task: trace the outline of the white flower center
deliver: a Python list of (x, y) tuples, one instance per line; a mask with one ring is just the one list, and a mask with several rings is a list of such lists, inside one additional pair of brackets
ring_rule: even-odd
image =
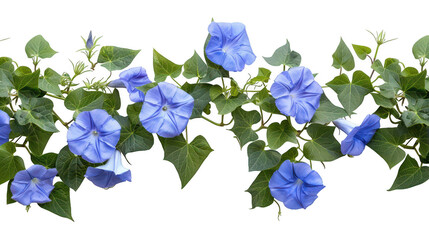
[(30, 181), (35, 184), (39, 183), (40, 180), (38, 178), (34, 178)]

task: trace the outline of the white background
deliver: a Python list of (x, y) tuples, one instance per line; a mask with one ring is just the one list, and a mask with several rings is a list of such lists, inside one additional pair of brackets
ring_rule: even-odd
[[(427, 183), (411, 189), (387, 192), (397, 174), (398, 166), (390, 170), (385, 162), (368, 147), (360, 157), (350, 158), (344, 157), (323, 167), (315, 162), (314, 167), (321, 175), (326, 186), (315, 203), (306, 210), (292, 211), (284, 208), (281, 220), (277, 220), (277, 205), (251, 210), (251, 194), (244, 192), (258, 174), (247, 172), (247, 156), (245, 147), (241, 152), (232, 132), (214, 126), (202, 120), (191, 120), (189, 127), (190, 138), (203, 133), (214, 150), (184, 190), (180, 190), (180, 182), (174, 166), (163, 159), (163, 152), (158, 140), (150, 151), (130, 154), (133, 183), (122, 183), (109, 190), (99, 189), (86, 179), (78, 191), (71, 193), (74, 222), (56, 216), (34, 205), (28, 214), (18, 203), (6, 206), (6, 184), (0, 185), (0, 238), (12, 237), (19, 239), (259, 239), (424, 239), (426, 235), (429, 191)], [(97, 36), (104, 35), (99, 43), (142, 50), (130, 67), (143, 66), (148, 70), (149, 77), (153, 80), (152, 47), (176, 63), (182, 64), (193, 54), (194, 48), (201, 55), (211, 17), (217, 21), (245, 23), (252, 47), (257, 57), (256, 62), (239, 74), (232, 74), (243, 85), (249, 74), (256, 75), (258, 66), (273, 69), (273, 78), (280, 72), (280, 68), (269, 67), (261, 56), (269, 56), (289, 38), (292, 48), (302, 55), (302, 64), (318, 74), (316, 80), (323, 84), (332, 79), (339, 72), (331, 67), (333, 54), (341, 36), (351, 49), (351, 43), (370, 46), (374, 52), (375, 46), (371, 35), (365, 31), (387, 31), (387, 38), (400, 38), (380, 48), (379, 58), (395, 57), (412, 66), (419, 65), (412, 55), (411, 47), (419, 38), (429, 33), (426, 14), (429, 3), (414, 1), (268, 1), (185, 1), (87, 1), (75, 0), (67, 4), (62, 1), (8, 1), (2, 4), (0, 39), (8, 36), (12, 39), (0, 43), (0, 55), (11, 57), (22, 65), (31, 65), (31, 60), (26, 58), (24, 47), (28, 39), (41, 33), (59, 53), (51, 59), (42, 61), (40, 68), (52, 67), (58, 72), (72, 72), (68, 57), (74, 61), (84, 60), (83, 55), (74, 51), (84, 46), (80, 36), (86, 37), (90, 29)], [(66, 143), (64, 126), (56, 125), (63, 132), (52, 138), (46, 151), (58, 152)], [(375, 110), (372, 98), (368, 96), (353, 120), (358, 123), (368, 114)], [(362, 61), (355, 57), (356, 64), (369, 74), (369, 60)], [(62, 116), (69, 121), (70, 115), (59, 102), (55, 102)], [(31, 163), (26, 152), (19, 151), (29, 167)], [(123, 92), (123, 107), (128, 103), (127, 95)], [(101, 70), (96, 77), (106, 76), (106, 72)], [(336, 97), (329, 93), (330, 99), (338, 104)], [(219, 117), (212, 114), (211, 119), (219, 121)], [(120, 72), (114, 72), (114, 80)], [(336, 134), (339, 140), (345, 136)]]

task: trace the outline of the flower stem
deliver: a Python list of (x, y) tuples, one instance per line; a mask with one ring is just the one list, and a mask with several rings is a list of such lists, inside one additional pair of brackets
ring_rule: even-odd
[(277, 204), (278, 208), (278, 216), (277, 217), (279, 222), (280, 220), (281, 212), (281, 208), (278, 202), (274, 199), (274, 202)]
[(64, 100), (66, 99), (62, 96), (61, 97), (59, 96), (58, 96), (48, 93), (46, 93), (46, 95), (57, 99)]
[(57, 117), (57, 118), (62, 124), (64, 126), (68, 129), (69, 127), (68, 128), (68, 123), (64, 122), (55, 111), (53, 111), (53, 115)]

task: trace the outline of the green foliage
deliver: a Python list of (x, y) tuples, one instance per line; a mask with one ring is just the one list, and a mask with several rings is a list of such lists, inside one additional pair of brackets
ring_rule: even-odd
[(275, 149), (280, 148), (286, 141), (291, 142), (296, 144), (298, 143), (297, 138), (296, 136), (297, 132), (291, 124), (292, 123), (286, 120), (284, 120), (280, 123), (275, 122), (271, 124), (270, 125), (267, 130), (267, 137), (268, 145), (271, 149)]
[(104, 99), (103, 106), (102, 108), (107, 111), (110, 115), (118, 115), (117, 110), (119, 110), (121, 106), (121, 101), (119, 93), (119, 91), (115, 88), (111, 94), (105, 93), (103, 99)]
[(194, 55), (188, 60), (185, 62), (184, 67), (183, 76), (189, 79), (196, 77), (200, 79), (204, 78), (207, 74), (208, 70), (208, 66), (205, 63), (197, 53), (198, 52), (194, 51)]
[(273, 203), (274, 199), (271, 194), (270, 191), (268, 184), (271, 177), (274, 172), (274, 170), (264, 170), (266, 171), (261, 171), (251, 185), (251, 186), (245, 191), (250, 193), (252, 197), (252, 209), (256, 207), (265, 207), (269, 206)]
[(250, 80), (248, 83), (248, 84), (252, 85), (258, 82), (262, 82), (267, 83), (269, 81), (271, 73), (271, 71), (265, 68), (259, 68), (258, 73), (258, 75)]
[(58, 132), (58, 130), (55, 126), (52, 113), (53, 107), (53, 103), (50, 99), (44, 98), (32, 98), (26, 99), (25, 97), (22, 101), (21, 109), (16, 112), (14, 117), (20, 125), (25, 125), (30, 123), (36, 125), (46, 132)]
[(360, 59), (363, 60), (371, 53), (371, 49), (370, 48), (365, 46), (352, 44), (352, 46), (355, 52)]
[(25, 49), (25, 51), (27, 55), (28, 58), (34, 58), (38, 57), (43, 59), (46, 58), (50, 58), (57, 53), (56, 51), (51, 48), (49, 43), (40, 35), (38, 35), (34, 37), (26, 44)]
[(328, 99), (324, 93), (321, 96), (320, 101), (320, 105), (317, 109), (311, 121), (312, 122), (314, 123), (325, 124), (337, 119), (342, 118), (348, 115), (346, 111), (342, 108), (336, 106)]
[(417, 99), (417, 100), (414, 105), (409, 105), (408, 107), (408, 111), (403, 112), (401, 119), (403, 120), (404, 124), (408, 127), (418, 124), (424, 124), (429, 126), (429, 99)]
[(400, 167), (396, 178), (394, 182), (389, 191), (400, 189), (405, 189), (413, 187), (421, 184), (425, 182), (429, 179), (429, 167), (419, 166), (416, 160), (411, 157), (408, 154), (404, 161)]
[(142, 123), (135, 124), (131, 122), (129, 117), (123, 117), (118, 115), (114, 117), (117, 120), (121, 127), (121, 131), (120, 138), (117, 144), (117, 148), (125, 155), (128, 153), (132, 152), (148, 150), (152, 147), (154, 143), (154, 139), (152, 134), (147, 131), (141, 124)]
[(134, 59), (140, 51), (141, 50), (135, 50), (124, 48), (117, 47), (113, 46), (103, 46), (100, 51), (97, 62), (99, 63), (108, 70), (110, 71), (121, 70), (129, 66)]
[(341, 157), (342, 156), (340, 145), (334, 137), (333, 135), (335, 127), (326, 126), (318, 124), (313, 124), (308, 127), (307, 131), (308, 135), (313, 139), (305, 143), (303, 151), (306, 158), (310, 160), (325, 161), (332, 161)]
[(165, 81), (168, 76), (174, 78), (178, 77), (181, 73), (182, 69), (182, 65), (178, 65), (172, 62), (160, 54), (154, 49), (153, 50), (153, 66), (155, 74), (155, 80), (156, 82), (160, 82)]
[(215, 104), (219, 114), (222, 115), (227, 114), (232, 112), (237, 108), (242, 105), (247, 101), (247, 95), (241, 93), (234, 97), (227, 98), (222, 94), (221, 94), (213, 100)]
[(281, 157), (280, 153), (274, 150), (265, 150), (266, 146), (265, 142), (261, 140), (257, 140), (249, 145), (247, 149), (249, 171), (261, 171), (272, 168), (277, 165), (280, 161)]
[(31, 157), (31, 161), (35, 164), (41, 165), (46, 167), (47, 168), (55, 168), (58, 155), (57, 153), (47, 153), (40, 156), (34, 155), (32, 153)]
[(77, 156), (70, 151), (68, 145), (63, 147), (59, 153), (57, 157), (56, 164), (56, 168), (61, 179), (66, 185), (76, 191), (79, 188), (85, 177), (84, 176), (88, 166), (84, 164), (84, 160), (79, 156)]
[(74, 221), (72, 217), (71, 210), (70, 195), (70, 191), (69, 187), (65, 184), (61, 182), (58, 182), (54, 184), (54, 188), (55, 187), (52, 191), (50, 195), (51, 202), (40, 204), (39, 205), (40, 207), (53, 213), (59, 216), (70, 219), (70, 220)]
[(291, 67), (295, 67), (299, 66), (301, 62), (301, 58), (300, 54), (294, 51), (291, 51), (290, 44), (288, 40), (287, 40), (286, 44), (282, 46), (275, 50), (275, 51), (271, 57), (264, 57), (265, 61), (269, 64), (273, 66), (278, 66), (283, 65)]
[(258, 123), (261, 119), (259, 112), (254, 110), (250, 111), (246, 111), (239, 107), (231, 113), (234, 120), (234, 125), (231, 130), (237, 138), (241, 148), (247, 143), (258, 139), (258, 135), (256, 133), (252, 128), (253, 124)]
[(428, 58), (429, 54), (429, 37), (428, 35), (421, 38), (414, 44), (412, 48), (412, 52), (415, 58), (417, 59), (424, 58)]
[(200, 135), (196, 137), (193, 141), (189, 143), (184, 138), (182, 134), (178, 136), (173, 138), (165, 138), (159, 137), (161, 143), (164, 150), (164, 159), (172, 163), (175, 167), (179, 175), (181, 181), (182, 187), (183, 189), (192, 178), (200, 167), (209, 154), (213, 151), (208, 143), (204, 137)]
[(182, 89), (191, 95), (194, 99), (194, 107), (192, 112), (191, 119), (195, 118), (199, 118), (201, 117), (204, 110), (207, 106), (211, 100), (210, 95), (210, 90), (212, 86), (211, 84), (203, 83), (195, 84), (191, 84), (185, 83), (182, 87)]
[(390, 168), (392, 168), (397, 164), (403, 160), (405, 156), (405, 153), (403, 149), (399, 147), (407, 138), (407, 133), (401, 129), (397, 128), (380, 128), (375, 134), (370, 142), (369, 142), (368, 146), (372, 149), (384, 159)]
[(56, 95), (61, 95), (61, 91), (59, 87), (59, 85), (61, 82), (61, 75), (60, 75), (56, 72), (50, 68), (47, 68), (44, 72), (44, 76), (40, 77), (38, 81), (38, 87), (42, 90), (47, 91), (45, 92), (50, 92)]
[(332, 66), (338, 69), (343, 68), (348, 71), (350, 71), (354, 69), (355, 65), (354, 59), (352, 54), (347, 46), (344, 42), (342, 38), (341, 38), (338, 46), (336, 50), (332, 56), (333, 60), (333, 62)]
[(65, 107), (70, 110), (75, 111), (75, 116), (81, 112), (85, 111), (89, 111), (102, 108), (104, 103), (104, 96), (102, 92), (94, 91), (86, 91), (82, 88), (78, 88), (78, 89), (71, 91), (65, 99), (64, 102)]
[(0, 184), (2, 184), (14, 178), (15, 174), (20, 171), (25, 169), (24, 163), (22, 158), (18, 156), (14, 156), (15, 151), (16, 151), (14, 143), (8, 142), (0, 146)]
[(19, 91), (25, 88), (30, 88), (35, 89), (39, 88), (38, 83), (40, 72), (40, 70), (38, 70), (33, 73), (30, 68), (23, 66), (21, 66), (16, 69), (13, 74), (12, 85), (13, 83), (13, 88), (18, 91)]

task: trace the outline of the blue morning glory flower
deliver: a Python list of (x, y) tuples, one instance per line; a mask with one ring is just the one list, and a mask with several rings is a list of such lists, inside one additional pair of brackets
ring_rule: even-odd
[(19, 171), (15, 176), (10, 188), (12, 195), (12, 199), (24, 205), (28, 205), (32, 203), (44, 203), (52, 201), (49, 197), (51, 192), (54, 188), (53, 184), (53, 180), (57, 173), (57, 169), (47, 169), (41, 165), (34, 165), (26, 170)]
[(1, 110), (0, 111), (0, 145), (1, 145), (9, 141), (9, 135), (11, 131), (10, 124), (10, 119), (9, 115), (5, 112)]
[(356, 156), (360, 155), (363, 151), (365, 147), (370, 141), (375, 133), (380, 127), (380, 117), (374, 114), (370, 115), (367, 115), (360, 126), (356, 126), (356, 125), (344, 119), (339, 119), (332, 122), (338, 128), (347, 134), (347, 136), (341, 143), (341, 150), (343, 154), (347, 154), (349, 155)]
[(207, 27), (211, 37), (205, 50), (207, 58), (214, 63), (222, 66), (225, 70), (234, 72), (241, 71), (244, 69), (245, 64), (250, 65), (255, 61), (256, 57), (253, 52), (248, 38), (244, 24), (240, 23), (221, 23), (213, 22)]
[(272, 196), (276, 199), (284, 203), (285, 207), (291, 209), (297, 209), (306, 208), (312, 204), (317, 198), (317, 194), (325, 187), (319, 174), (315, 171), (305, 162), (292, 163), (288, 160), (285, 160), (278, 170), (274, 172), (269, 182), (269, 186)]
[(157, 133), (160, 137), (171, 138), (179, 135), (186, 127), (193, 110), (194, 102), (193, 97), (181, 89), (178, 88), (172, 84), (164, 82), (160, 82), (157, 86), (147, 91), (140, 115), (139, 116), (141, 123), (146, 130), (152, 133)]
[(120, 78), (109, 83), (108, 87), (113, 87), (117, 88), (126, 87), (129, 93), (131, 101), (136, 102), (143, 102), (144, 100), (144, 93), (136, 88), (137, 87), (142, 86), (151, 82), (148, 77), (145, 69), (141, 67), (134, 67), (136, 68), (131, 68), (120, 73)]
[(88, 50), (92, 48), (94, 44), (93, 42), (92, 31), (90, 31), (89, 35), (86, 42), (86, 47)]
[(123, 167), (121, 159), (121, 154), (117, 149), (112, 157), (108, 160), (106, 164), (95, 168), (89, 166), (86, 172), (85, 177), (95, 184), (97, 186), (103, 188), (110, 188), (121, 182), (127, 181), (131, 181), (131, 171)]
[(311, 120), (316, 110), (319, 106), (320, 98), (323, 91), (320, 85), (315, 81), (310, 69), (303, 67), (295, 67), (279, 74), (276, 78), (270, 90), (272, 95), (275, 99), (275, 104), (283, 115), (295, 117), (296, 122), (300, 124), (308, 122)]
[(67, 133), (67, 139), (70, 151), (77, 155), (81, 155), (83, 159), (91, 163), (101, 163), (109, 159), (114, 154), (116, 145), (119, 140), (121, 128), (118, 122), (109, 115), (105, 110), (99, 109), (94, 109), (96, 110), (82, 112), (78, 115), (74, 123), (70, 127)]

